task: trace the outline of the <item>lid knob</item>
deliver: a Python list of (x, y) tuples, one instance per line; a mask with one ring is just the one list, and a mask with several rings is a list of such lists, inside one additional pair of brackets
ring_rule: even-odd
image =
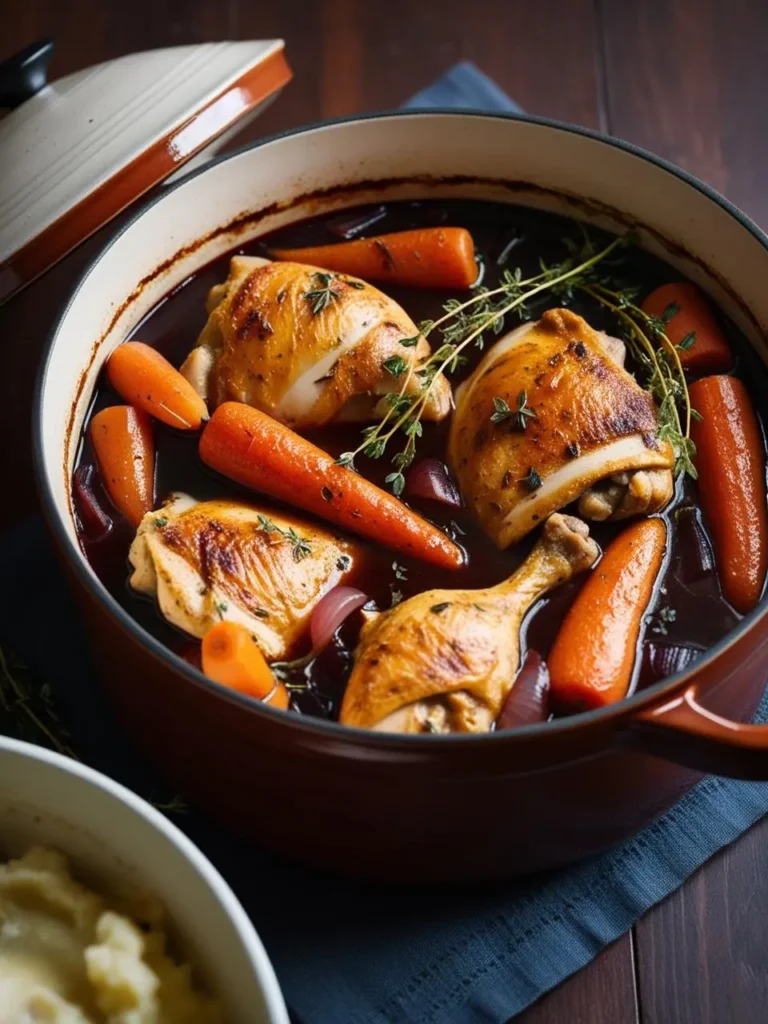
[(33, 96), (47, 85), (47, 70), (54, 48), (54, 41), (49, 38), (35, 42), (10, 58), (0, 63), (0, 107), (15, 108)]

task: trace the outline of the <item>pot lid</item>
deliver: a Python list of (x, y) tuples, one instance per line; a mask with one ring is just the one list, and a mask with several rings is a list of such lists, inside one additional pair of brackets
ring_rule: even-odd
[(219, 146), (251, 116), (255, 116), (291, 77), (281, 40), (230, 42), (169, 48), (133, 54), (86, 69), (46, 85), (46, 70), (54, 44), (46, 39), (0, 65), (0, 107), (16, 108), (0, 120), (0, 151), (3, 155), (3, 172), (0, 176), (0, 304), (34, 279), (127, 206), (216, 141)]

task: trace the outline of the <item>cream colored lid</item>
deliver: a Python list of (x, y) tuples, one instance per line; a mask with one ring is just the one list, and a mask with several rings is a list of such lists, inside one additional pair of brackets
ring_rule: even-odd
[(291, 77), (280, 40), (202, 44), (136, 53), (80, 71), (46, 86), (0, 120), (0, 150), (3, 154), (3, 172), (0, 176), (0, 303), (39, 275), (133, 201), (205, 149), (207, 156), (214, 141), (221, 145), (229, 133), (262, 108)]

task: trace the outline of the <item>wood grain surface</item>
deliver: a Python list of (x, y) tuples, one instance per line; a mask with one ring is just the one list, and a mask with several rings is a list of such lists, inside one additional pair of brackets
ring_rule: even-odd
[[(471, 59), (530, 112), (602, 129), (655, 151), (699, 175), (768, 228), (768, 4), (763, 0), (472, 0), (288, 0), (266, 3), (255, 0), (66, 0), (8, 0), (3, 8), (0, 59), (43, 35), (57, 39), (51, 77), (136, 50), (230, 38), (284, 37), (296, 78), (274, 104), (236, 143), (324, 117), (397, 106), (457, 60)], [(587, 967), (517, 1018), (520, 1024), (751, 1024), (768, 1020), (768, 822), (764, 822), (717, 857)], [(23, 518), (36, 508), (27, 441), (33, 374), (53, 317), (65, 299), (75, 273), (103, 239), (93, 239), (72, 261), (45, 277), (44, 287), (23, 294), (0, 310), (0, 416), (6, 477), (13, 481), (13, 501), (0, 502), (0, 526)]]

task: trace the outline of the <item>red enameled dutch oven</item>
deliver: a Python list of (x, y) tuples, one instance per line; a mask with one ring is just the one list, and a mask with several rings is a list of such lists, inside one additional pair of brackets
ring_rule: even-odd
[(382, 199), (456, 196), (485, 198), (561, 212), (612, 231), (638, 226), (643, 244), (709, 292), (766, 360), (768, 237), (719, 195), (679, 169), (624, 143), (588, 131), (532, 118), (447, 112), (407, 112), (337, 121), (271, 138), (188, 175), (137, 214), (90, 265), (56, 326), (39, 382), (35, 412), (36, 469), (45, 511), (87, 619), (104, 680), (129, 730), (171, 782), (227, 825), (278, 851), (334, 870), (409, 880), (501, 876), (572, 862), (632, 834), (668, 808), (705, 772), (768, 780), (768, 726), (747, 725), (768, 679), (768, 608), (765, 601), (692, 668), (611, 707), (542, 725), (482, 736), (397, 736), (356, 730), (271, 709), (210, 682), (133, 622), (98, 581), (78, 546), (70, 496), (70, 476), (85, 416), (100, 368), (108, 356), (163, 296), (214, 257), (269, 230), (312, 214)]

